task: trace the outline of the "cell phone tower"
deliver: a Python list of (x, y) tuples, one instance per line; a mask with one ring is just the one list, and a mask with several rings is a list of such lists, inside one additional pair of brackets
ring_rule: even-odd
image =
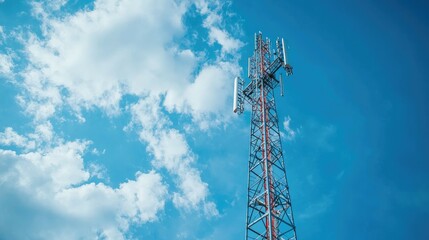
[(284, 40), (277, 38), (275, 49), (271, 51), (271, 43), (269, 37), (264, 40), (260, 31), (255, 37), (254, 55), (248, 59), (248, 77), (250, 81), (245, 88), (245, 82), (237, 76), (234, 81), (234, 94), (233, 111), (239, 114), (243, 113), (245, 100), (252, 106), (250, 138), (250, 156), (248, 164), (248, 184), (246, 234), (245, 239), (265, 239), (270, 240), (297, 239), (296, 229), (287, 179), (280, 134), (274, 91), (275, 87), (280, 86), (280, 93), (283, 97), (283, 83), (281, 74), (277, 75), (277, 71), (283, 68), (287, 76), (293, 75), (292, 68), (287, 62)]

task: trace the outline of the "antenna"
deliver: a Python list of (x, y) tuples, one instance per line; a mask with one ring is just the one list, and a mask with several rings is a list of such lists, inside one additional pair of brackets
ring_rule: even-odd
[(234, 113), (237, 112), (238, 108), (238, 78), (237, 76), (234, 80), (234, 84), (233, 101), (233, 111)]
[(250, 78), (251, 68), (251, 60), (252, 59), (248, 58), (248, 78)]
[(234, 80), (234, 84), (233, 101), (233, 112), (236, 113), (241, 114), (244, 110), (244, 100), (242, 95), (243, 87), (244, 83), (242, 79), (238, 77), (237, 76)]
[(257, 47), (257, 42), (258, 42), (257, 38), (257, 34), (255, 33), (254, 37), (255, 43), (255, 48), (254, 48), (256, 51)]
[(283, 63), (284, 63), (283, 67), (284, 67), (286, 71), (286, 75), (288, 76), (293, 74), (293, 67), (289, 64), (287, 62), (286, 54), (286, 50), (284, 42), (284, 40), (282, 37), (282, 43), (283, 59)]
[(284, 40), (282, 37), (282, 44), (283, 56), (283, 60), (285, 66), (287, 63), (286, 54), (284, 42)]
[(234, 96), (233, 111), (239, 114), (243, 113), (244, 100), (251, 105), (250, 134), (250, 151), (248, 169), (247, 207), (245, 240), (281, 240), (285, 239), (296, 240), (296, 227), (293, 215), (289, 188), (286, 178), (286, 168), (284, 162), (275, 98), (275, 89), (279, 84), (282, 97), (283, 93), (283, 78), (281, 73), (278, 81), (275, 77), (277, 72), (283, 68), (289, 77), (292, 73), (292, 67), (287, 63), (285, 46), (283, 38), (276, 41), (276, 50), (274, 55), (270, 49), (270, 38), (262, 38), (262, 33), (255, 34), (255, 46), (253, 56), (248, 59), (248, 75), (250, 82), (243, 88), (245, 82), (237, 76), (234, 81)]

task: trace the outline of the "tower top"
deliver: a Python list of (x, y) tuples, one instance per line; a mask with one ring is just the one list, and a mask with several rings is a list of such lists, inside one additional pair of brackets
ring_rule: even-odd
[(282, 75), (276, 76), (277, 71), (282, 67), (285, 71), (287, 77), (293, 74), (293, 68), (287, 61), (287, 53), (284, 40), (285, 39), (277, 37), (275, 44), (275, 48), (271, 50), (271, 41), (267, 36), (264, 41), (261, 30), (259, 33), (255, 33), (254, 41), (255, 41), (253, 56), (248, 58), (248, 67), (247, 76), (250, 81), (245, 87), (245, 81), (238, 77), (234, 80), (233, 111), (236, 113), (241, 114), (244, 110), (244, 99), (251, 104), (253, 100), (251, 96), (254, 91), (262, 84), (267, 86), (273, 89), (280, 84), (281, 94), (283, 97), (283, 83)]

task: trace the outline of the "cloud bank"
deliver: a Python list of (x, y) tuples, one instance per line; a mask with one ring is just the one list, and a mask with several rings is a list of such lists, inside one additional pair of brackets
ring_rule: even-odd
[[(24, 68), (18, 72), (14, 68), (13, 58), (8, 54), (0, 54), (0, 73), (13, 78), (20, 90), (17, 101), (32, 121), (33, 132), (20, 134), (8, 126), (0, 134), (0, 184), (2, 212), (0, 218), (0, 239), (126, 239), (131, 225), (144, 223), (157, 220), (167, 201), (171, 201), (176, 208), (184, 212), (195, 212), (210, 218), (219, 214), (215, 203), (210, 200), (209, 186), (203, 179), (195, 164), (198, 158), (188, 144), (186, 133), (170, 117), (171, 113), (188, 117), (187, 126), (195, 126), (196, 130), (207, 131), (228, 122), (231, 116), (228, 102), (231, 97), (231, 81), (240, 71), (238, 50), (243, 44), (231, 32), (224, 15), (225, 10), (219, 1), (184, 1), (162, 0), (152, 1), (116, 0), (97, 0), (92, 4), (74, 12), (61, 11), (69, 3), (64, 0), (32, 2), (32, 15), (41, 23), (40, 32), (28, 30), (16, 35), (23, 47)], [(131, 116), (123, 130), (134, 133), (147, 148), (147, 154), (151, 159), (152, 168), (144, 172), (137, 171), (129, 180), (125, 180), (116, 187), (94, 181), (93, 176), (104, 176), (109, 171), (99, 172), (105, 167), (86, 164), (85, 156), (91, 143), (91, 135), (83, 139), (66, 139), (58, 134), (54, 123), (78, 120), (79, 124), (85, 124), (86, 113), (96, 109), (109, 117)], [(203, 19), (201, 23), (193, 23), (204, 29), (188, 44), (194, 25), (185, 25), (184, 18), (195, 15)], [(169, 186), (163, 182), (170, 177), (175, 185)], [(136, 98), (135, 102), (123, 102), (126, 97)], [(214, 52), (214, 56), (209, 56), (208, 51)], [(167, 175), (160, 175), (166, 169)]]

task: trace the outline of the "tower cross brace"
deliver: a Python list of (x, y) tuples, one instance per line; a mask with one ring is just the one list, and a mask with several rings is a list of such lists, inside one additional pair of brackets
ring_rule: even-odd
[(250, 153), (248, 165), (248, 185), (245, 240), (264, 239), (268, 240), (297, 239), (295, 223), (292, 210), (292, 205), (287, 180), (276, 107), (274, 90), (279, 84), (283, 95), (283, 83), (281, 73), (277, 79), (277, 71), (283, 68), (288, 76), (292, 75), (292, 68), (287, 62), (284, 40), (277, 38), (275, 50), (271, 50), (270, 38), (263, 39), (260, 31), (255, 37), (254, 55), (248, 59), (248, 77), (251, 81), (244, 88), (244, 81), (239, 78), (235, 78), (234, 91), (234, 112), (241, 114), (244, 109), (244, 101), (250, 104), (252, 109), (250, 125)]

